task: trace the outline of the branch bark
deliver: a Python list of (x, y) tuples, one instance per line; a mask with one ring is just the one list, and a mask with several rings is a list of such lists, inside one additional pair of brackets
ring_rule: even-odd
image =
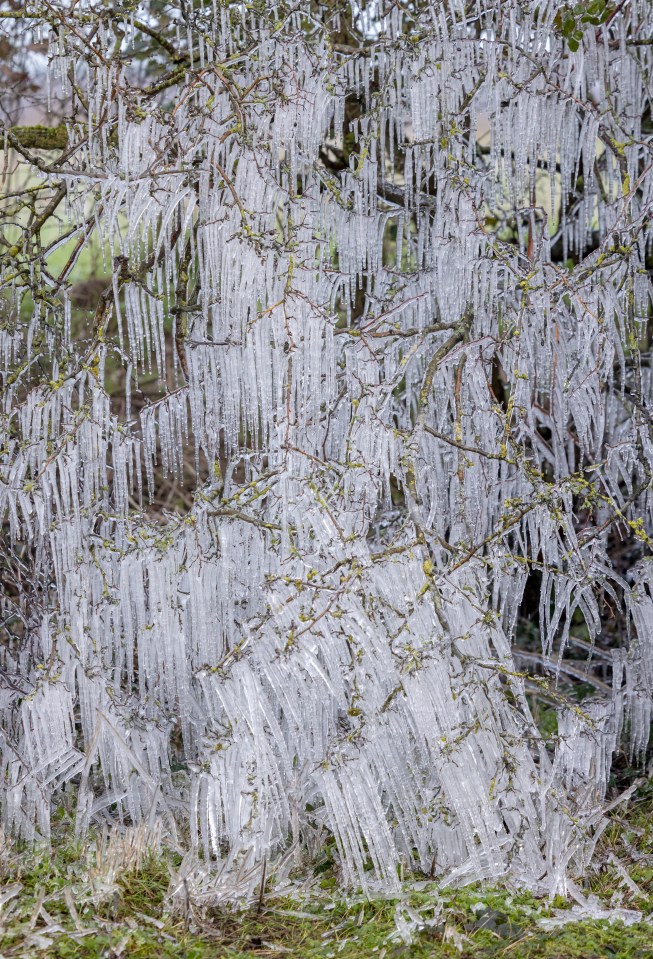
[(62, 124), (55, 127), (48, 127), (43, 125), (25, 126), (15, 126), (8, 129), (11, 136), (24, 148), (28, 149), (51, 150), (65, 150), (68, 144), (68, 132), (66, 126)]

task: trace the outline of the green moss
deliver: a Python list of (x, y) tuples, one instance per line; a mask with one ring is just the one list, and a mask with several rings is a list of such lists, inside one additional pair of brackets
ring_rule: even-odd
[[(368, 899), (360, 893), (344, 900), (329, 862), (309, 898), (295, 899), (267, 896), (260, 910), (209, 909), (187, 917), (169, 914), (167, 899), (170, 877), (179, 866), (179, 857), (169, 852), (146, 857), (139, 867), (122, 873), (111, 886), (99, 881), (94, 847), (59, 843), (52, 851), (17, 849), (5, 855), (1, 876), (5, 888), (21, 886), (19, 894), (9, 898), (0, 917), (0, 954), (4, 959), (40, 955), (55, 959), (113, 959), (121, 956), (139, 959), (260, 959), (277, 955), (297, 959), (402, 959), (504, 959), (601, 959), (610, 955), (622, 959), (653, 959), (653, 932), (645, 922), (631, 926), (601, 922), (572, 923), (549, 931), (539, 921), (569, 904), (559, 897), (551, 903), (528, 893), (477, 884), (458, 890), (441, 889), (435, 881), (407, 884), (401, 897)], [(653, 786), (647, 785), (638, 792), (626, 815), (617, 812), (600, 840), (594, 869), (586, 888), (607, 904), (616, 893), (624, 906), (641, 910), (646, 916), (653, 911), (653, 870), (649, 858), (653, 852)], [(396, 913), (420, 917), (423, 924), (408, 944), (397, 934)], [(641, 898), (623, 885), (610, 863), (614, 855), (641, 890)], [(628, 862), (633, 849), (644, 856)], [(36, 907), (43, 905), (52, 923)]]
[(48, 127), (41, 125), (35, 125), (26, 127), (16, 126), (11, 128), (11, 134), (21, 145), (27, 149), (62, 150), (66, 148), (68, 143), (68, 133), (65, 126)]

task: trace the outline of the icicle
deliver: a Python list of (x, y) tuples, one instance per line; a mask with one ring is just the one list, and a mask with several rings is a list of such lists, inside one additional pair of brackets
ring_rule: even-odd
[[(170, 832), (189, 807), (194, 843), (221, 860), (225, 878), (283, 857), (288, 846), (329, 831), (345, 882), (395, 888), (399, 868), (437, 871), (450, 883), (510, 874), (540, 891), (564, 890), (567, 870), (590, 856), (587, 831), (601, 813), (613, 750), (626, 729), (636, 758), (646, 753), (652, 706), (653, 583), (646, 559), (621, 576), (610, 558), (610, 534), (618, 529), (644, 557), (653, 528), (653, 445), (648, 426), (653, 377), (637, 353), (653, 295), (647, 269), (653, 177), (641, 159), (651, 50), (628, 45), (625, 29), (652, 29), (650, 4), (585, 32), (575, 52), (556, 24), (557, 1), (528, 9), (511, 1), (479, 6), (473, 31), (458, 3), (374, 12), (327, 27), (317, 3), (309, 37), (299, 12), (281, 21), (276, 7), (207, 5), (169, 27), (170, 42), (193, 62), (151, 98), (114, 57), (88, 61), (77, 36), (62, 29), (49, 40), (48, 98), (62, 94), (71, 63), (87, 91), (89, 126), (67, 134), (87, 142), (62, 159), (66, 199), (56, 215), (97, 237), (112, 285), (81, 337), (67, 296), (31, 257), (0, 267), (13, 299), (0, 335), (0, 514), (24, 552), (47, 622), (23, 624), (30, 641), (0, 644), (0, 664), (21, 690), (0, 693), (4, 822), (30, 840), (48, 835), (51, 810), (67, 782), (78, 788), (78, 831), (114, 813), (145, 825), (159, 816)], [(549, 755), (531, 714), (515, 643), (528, 577), (541, 573), (538, 664), (555, 680), (564, 676), (580, 619), (587, 644), (606, 627), (602, 599), (627, 609), (633, 635), (581, 711), (560, 709), (558, 746)], [(113, 51), (117, 39), (106, 18), (89, 15), (97, 50)], [(333, 38), (342, 29), (350, 42), (363, 22), (367, 38), (356, 56)], [(200, 480), (185, 491), (191, 446)], [(149, 495), (163, 510), (142, 505), (142, 466)], [(125, 25), (132, 46), (140, 28), (133, 16)]]

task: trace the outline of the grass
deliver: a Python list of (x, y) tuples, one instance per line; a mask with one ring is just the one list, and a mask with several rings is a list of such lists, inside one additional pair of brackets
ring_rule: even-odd
[[(653, 959), (653, 927), (645, 922), (628, 925), (598, 921), (573, 922), (547, 930), (541, 923), (571, 906), (566, 901), (537, 899), (529, 892), (475, 885), (459, 890), (440, 889), (436, 882), (408, 882), (400, 897), (370, 899), (358, 893), (346, 898), (338, 892), (336, 876), (324, 875), (307, 893), (293, 897), (268, 894), (253, 908), (193, 908), (189, 911), (172, 908), (168, 890), (180, 866), (180, 856), (168, 850), (113, 855), (97, 840), (82, 846), (58, 844), (50, 852), (5, 846), (0, 857), (0, 956), (7, 959), (42, 955), (52, 959), (213, 959), (265, 959), (277, 956), (292, 959), (318, 959), (464, 957), (475, 959), (601, 959), (611, 956), (623, 959)], [(614, 816), (600, 843), (594, 869), (587, 878), (584, 895), (597, 895), (604, 906), (617, 905), (653, 915), (653, 785), (649, 784), (635, 796), (627, 813)], [(400, 934), (413, 923), (412, 934)]]

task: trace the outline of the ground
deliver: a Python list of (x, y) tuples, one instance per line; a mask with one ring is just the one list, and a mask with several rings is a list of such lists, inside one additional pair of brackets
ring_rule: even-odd
[(0, 959), (41, 956), (56, 959), (257, 959), (277, 956), (292, 959), (346, 959), (369, 956), (378, 959), (416, 959), (446, 957), (477, 959), (603, 959), (607, 957), (653, 959), (653, 784), (649, 783), (635, 793), (627, 807), (616, 810), (598, 848), (594, 867), (584, 884), (584, 896), (596, 896), (604, 906), (636, 910), (652, 920), (626, 925), (622, 922), (580, 921), (549, 929), (545, 923), (572, 908), (572, 902), (540, 900), (526, 892), (476, 885), (457, 890), (439, 889), (437, 882), (407, 882), (400, 898), (368, 898), (356, 893), (343, 899), (336, 876), (325, 874), (303, 894), (276, 896), (269, 891), (250, 908), (172, 908), (168, 894), (179, 868), (180, 856), (162, 847), (156, 853), (130, 848), (116, 856), (104, 838), (95, 837), (80, 845), (57, 842), (48, 850), (22, 848), (5, 840), (0, 847)]

